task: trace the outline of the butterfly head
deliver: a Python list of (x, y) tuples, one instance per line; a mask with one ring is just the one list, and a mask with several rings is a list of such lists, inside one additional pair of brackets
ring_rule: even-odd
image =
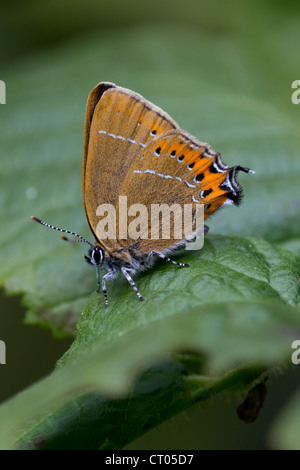
[[(80, 235), (74, 232), (56, 227), (45, 222), (33, 216), (32, 215), (31, 219), (46, 227), (51, 228), (60, 232), (62, 232), (61, 238), (66, 241), (73, 242), (82, 242), (88, 244), (90, 247), (88, 254), (90, 256), (84, 255), (85, 260), (90, 264), (94, 266), (101, 266), (103, 262), (104, 258), (104, 252), (102, 248), (97, 244), (93, 244)], [(75, 239), (68, 238), (65, 234), (74, 235)]]

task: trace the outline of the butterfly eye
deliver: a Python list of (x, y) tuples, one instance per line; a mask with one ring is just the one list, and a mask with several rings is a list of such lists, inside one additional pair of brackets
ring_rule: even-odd
[(92, 263), (97, 265), (101, 263), (103, 259), (103, 253), (101, 249), (97, 246), (95, 246), (92, 250), (91, 255), (91, 259)]

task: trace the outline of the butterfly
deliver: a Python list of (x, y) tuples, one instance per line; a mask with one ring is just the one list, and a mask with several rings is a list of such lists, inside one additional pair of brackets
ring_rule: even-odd
[[(84, 255), (86, 261), (96, 267), (97, 291), (102, 290), (107, 308), (108, 302), (106, 283), (121, 272), (133, 288), (139, 299), (144, 300), (132, 278), (135, 274), (152, 266), (156, 257), (181, 267), (189, 265), (169, 259), (168, 254), (182, 247), (197, 234), (196, 215), (201, 205), (204, 220), (225, 205), (239, 205), (242, 198), (242, 190), (236, 179), (238, 172), (255, 173), (249, 169), (238, 165), (230, 167), (223, 162), (220, 154), (214, 151), (209, 144), (200, 141), (185, 131), (165, 112), (135, 92), (108, 82), (101, 82), (91, 91), (87, 102), (84, 131), (82, 178), (83, 199), (87, 220), (95, 239), (93, 244), (77, 233), (55, 227), (35, 217), (31, 218), (44, 226), (75, 236), (74, 240), (61, 235), (64, 240), (82, 242), (90, 246), (88, 255)], [(192, 221), (184, 232), (178, 233), (175, 229), (182, 226), (182, 211), (189, 206)], [(170, 226), (166, 236), (162, 236), (163, 223), (161, 208), (170, 208)], [(153, 207), (158, 208), (158, 214), (147, 218)], [(106, 271), (101, 280), (100, 271), (103, 267)], [(110, 223), (113, 230), (104, 232)], [(130, 233), (129, 218), (134, 226)], [(134, 210), (140, 215), (134, 220)], [(107, 219), (110, 207), (113, 211)], [(204, 225), (204, 232), (208, 232), (208, 227)], [(132, 212), (125, 212), (129, 206)]]

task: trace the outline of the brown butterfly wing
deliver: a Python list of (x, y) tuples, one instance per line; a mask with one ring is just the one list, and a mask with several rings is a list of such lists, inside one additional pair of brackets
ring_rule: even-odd
[[(199, 141), (185, 131), (178, 129), (157, 136), (140, 154), (129, 169), (120, 194), (127, 197), (128, 207), (138, 203), (146, 206), (148, 215), (148, 230), (141, 231), (141, 238), (138, 240), (140, 250), (145, 253), (152, 251), (166, 251), (179, 242), (178, 238), (174, 236), (175, 215), (169, 239), (151, 239), (151, 204), (179, 204), (183, 210), (184, 204), (191, 204), (194, 217), (197, 204), (204, 204), (204, 217), (206, 218), (225, 204), (238, 204), (241, 196), (241, 189), (235, 178), (238, 167), (230, 168), (222, 162), (220, 155), (212, 150), (210, 145)], [(123, 246), (129, 247), (138, 241), (129, 238), (122, 241)], [(192, 233), (182, 233), (184, 238)], [(145, 228), (145, 222), (140, 225)], [(182, 217), (179, 212), (178, 217)]]
[[(137, 160), (138, 156), (157, 135), (178, 128), (176, 122), (162, 110), (149, 102), (139, 95), (131, 91), (113, 84), (104, 82), (97, 85), (90, 94), (87, 102), (84, 137), (83, 162), (82, 172), (83, 176), (83, 196), (86, 214), (90, 227), (96, 238), (96, 229), (99, 219), (96, 214), (97, 207), (102, 203), (111, 204), (116, 207), (124, 180), (133, 162)], [(107, 251), (111, 251), (112, 246), (117, 242), (106, 240), (104, 244)]]

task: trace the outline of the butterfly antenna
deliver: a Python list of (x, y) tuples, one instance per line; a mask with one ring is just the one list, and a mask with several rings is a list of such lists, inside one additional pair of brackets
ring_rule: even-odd
[(91, 246), (93, 246), (94, 245), (85, 239), (85, 238), (78, 234), (74, 232), (67, 230), (61, 229), (57, 227), (51, 225), (33, 216), (31, 216), (31, 219), (39, 223), (40, 224), (58, 231), (72, 235), (78, 238), (78, 240), (72, 240), (67, 237), (63, 235), (61, 235), (61, 238), (66, 241), (73, 242), (83, 242), (88, 244)]
[(255, 171), (248, 168), (246, 168), (238, 165), (234, 168), (236, 168), (236, 171), (242, 171), (246, 173), (254, 174), (256, 173)]

